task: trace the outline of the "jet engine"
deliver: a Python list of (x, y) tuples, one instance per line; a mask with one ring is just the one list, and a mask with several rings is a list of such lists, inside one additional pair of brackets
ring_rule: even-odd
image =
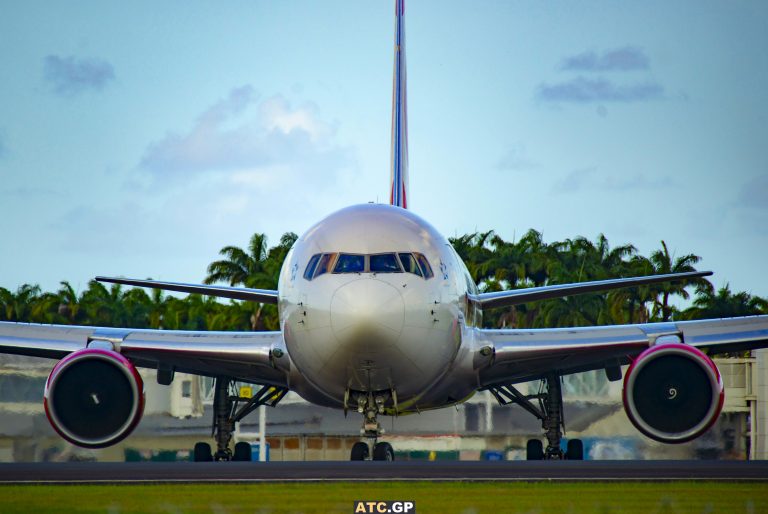
[(127, 358), (116, 352), (108, 350), (89, 348), (72, 353), (56, 364), (47, 380), (44, 395), (44, 405), (47, 416), (52, 426), (63, 438), (76, 445), (88, 448), (100, 448), (114, 444), (128, 436), (141, 419), (144, 407), (144, 387), (143, 382), (135, 367)]
[(651, 347), (643, 352), (634, 360), (625, 376), (623, 392), (623, 403), (629, 419), (640, 432), (655, 440), (666, 443), (682, 443), (694, 439), (709, 429), (719, 416), (724, 400), (724, 389), (719, 371), (710, 358), (694, 347), (679, 343), (669, 343)]

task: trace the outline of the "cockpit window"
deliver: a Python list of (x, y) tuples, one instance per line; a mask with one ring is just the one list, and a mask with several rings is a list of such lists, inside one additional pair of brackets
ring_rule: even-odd
[(412, 254), (408, 253), (400, 253), (398, 255), (401, 263), (405, 272), (414, 274), (419, 276), (423, 276), (415, 258)]
[(389, 253), (385, 254), (370, 255), (370, 272), (375, 273), (398, 273), (402, 271), (394, 253)]
[(424, 255), (420, 253), (414, 253), (415, 256), (419, 264), (425, 278), (428, 279), (433, 278), (434, 274), (430, 265), (428, 261)]
[(316, 273), (315, 271), (314, 277), (317, 277), (323, 274), (328, 273), (336, 256), (336, 253), (327, 253), (323, 254), (318, 263)]
[(303, 276), (306, 280), (311, 280), (312, 278), (318, 262), (322, 254), (316, 254), (311, 257), (308, 263)]
[(333, 253), (314, 254), (310, 259), (302, 276), (307, 280), (312, 280), (331, 271), (335, 274), (350, 273), (400, 273), (404, 271), (428, 279), (434, 276), (431, 266), (425, 256), (420, 253), (413, 253), (403, 252), (401, 253), (388, 253), (368, 255), (359, 254)]
[(365, 269), (365, 256), (357, 254), (345, 254), (343, 253), (339, 255), (333, 271), (335, 273), (362, 273)]

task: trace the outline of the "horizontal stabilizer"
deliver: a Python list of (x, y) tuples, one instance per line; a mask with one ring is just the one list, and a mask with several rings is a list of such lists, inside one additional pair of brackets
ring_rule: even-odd
[(267, 290), (221, 286), (209, 285), (203, 285), (145, 280), (119, 278), (101, 277), (95, 277), (96, 281), (134, 286), (152, 288), (171, 291), (235, 299), (261, 303), (276, 304), (278, 301), (278, 292), (274, 290)]
[(562, 297), (579, 294), (631, 287), (663, 282), (669, 282), (681, 280), (688, 280), (712, 275), (712, 271), (704, 271), (625, 278), (577, 283), (567, 284), (561, 284), (471, 295), (471, 299), (479, 303), (483, 309), (523, 304), (529, 302)]

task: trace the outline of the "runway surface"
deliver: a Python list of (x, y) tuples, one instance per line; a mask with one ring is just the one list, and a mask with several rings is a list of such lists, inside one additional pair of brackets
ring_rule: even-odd
[(107, 463), (0, 463), (0, 484), (23, 483), (132, 483), (314, 481), (371, 481), (394, 480), (491, 481), (614, 481), (619, 480), (642, 481), (697, 480), (768, 481), (768, 461), (512, 461), (490, 462), (451, 461), (433, 462), (274, 462), (264, 463), (224, 462), (202, 463), (181, 462)]

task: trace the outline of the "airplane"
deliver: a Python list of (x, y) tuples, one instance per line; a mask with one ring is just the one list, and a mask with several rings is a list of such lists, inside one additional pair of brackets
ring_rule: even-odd
[[(213, 422), (216, 450), (206, 441), (194, 445), (194, 461), (250, 460), (250, 447), (243, 441), (230, 448), (236, 423), (262, 405), (275, 407), (290, 390), (311, 403), (362, 414), (361, 440), (352, 446), (350, 460), (394, 461), (394, 448), (380, 439), (382, 431), (378, 416), (396, 416), (458, 405), (480, 390), (489, 390), (501, 405), (516, 404), (541, 421), (546, 448), (540, 438), (527, 441), (527, 460), (583, 459), (583, 443), (573, 438), (562, 448), (564, 420), (561, 382), (563, 375), (603, 369), (610, 381), (623, 381), (623, 404), (630, 421), (643, 435), (665, 443), (683, 443), (704, 434), (717, 420), (725, 399), (721, 376), (710, 355), (768, 347), (768, 316), (728, 319), (549, 329), (482, 329), (483, 310), (584, 293), (709, 276), (712, 272), (694, 272), (553, 285), (495, 292), (480, 292), (453, 246), (431, 225), (409, 209), (404, 0), (396, 0), (390, 191), (390, 204), (358, 204), (334, 212), (308, 229), (296, 242), (283, 262), (277, 291), (105, 277), (98, 281), (278, 305), (280, 330), (267, 332), (181, 331), (0, 323), (0, 353), (58, 359), (47, 380), (43, 397), (45, 412), (53, 428), (66, 441), (85, 448), (107, 447), (127, 438), (141, 420), (145, 401), (143, 381), (136, 368), (155, 368), (159, 384), (171, 384), (177, 371), (215, 378)], [(540, 395), (524, 395), (515, 386), (533, 380), (543, 381)], [(255, 383), (258, 392), (249, 398), (239, 397), (235, 382)]]

